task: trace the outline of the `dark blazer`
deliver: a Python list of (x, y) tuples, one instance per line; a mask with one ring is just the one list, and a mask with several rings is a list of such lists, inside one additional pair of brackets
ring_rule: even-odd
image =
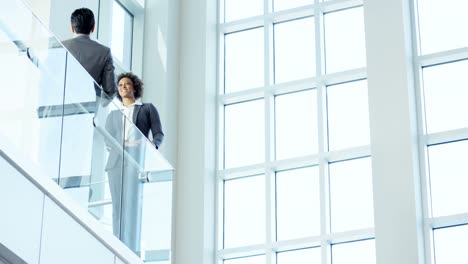
[[(133, 119), (132, 121), (145, 137), (146, 135), (147, 139), (151, 130), (153, 139), (152, 141), (156, 148), (159, 148), (164, 138), (164, 132), (163, 134), (159, 113), (153, 104), (149, 103), (144, 103), (141, 105), (134, 105)], [(124, 131), (122, 118), (123, 114), (120, 110), (111, 111), (106, 121), (106, 129), (113, 138), (120, 144), (122, 144)], [(113, 150), (112, 145), (108, 143), (106, 144), (110, 151), (108, 161), (106, 167), (107, 170), (116, 166), (120, 156), (120, 150)]]
[[(93, 77), (97, 84), (101, 85), (105, 93), (112, 99), (116, 93), (114, 69), (113, 60), (110, 49), (96, 41), (92, 40), (89, 35), (78, 35), (75, 37), (62, 42), (66, 49), (70, 52), (89, 74)], [(97, 96), (101, 96), (101, 88), (95, 85), (95, 91)]]

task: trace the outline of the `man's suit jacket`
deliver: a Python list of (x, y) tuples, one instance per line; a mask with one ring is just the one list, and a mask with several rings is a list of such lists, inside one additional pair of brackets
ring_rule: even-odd
[[(101, 85), (105, 93), (112, 99), (116, 92), (114, 69), (113, 61), (110, 49), (94, 40), (91, 40), (89, 35), (80, 34), (73, 38), (62, 42), (66, 49), (70, 52), (95, 80), (100, 85)], [(96, 96), (101, 96), (101, 89), (95, 85)]]
[[(132, 121), (144, 136), (148, 138), (150, 131), (151, 131), (153, 139), (152, 141), (156, 148), (159, 148), (164, 138), (164, 135), (158, 111), (152, 103), (144, 103), (143, 105), (134, 105), (133, 119)], [(106, 129), (119, 145), (122, 145), (124, 132), (123, 123), (123, 113), (119, 110), (110, 111), (106, 121)], [(106, 166), (106, 170), (116, 167), (119, 163), (118, 162), (121, 158), (120, 151), (112, 149), (112, 144), (107, 143), (109, 150), (109, 158)]]

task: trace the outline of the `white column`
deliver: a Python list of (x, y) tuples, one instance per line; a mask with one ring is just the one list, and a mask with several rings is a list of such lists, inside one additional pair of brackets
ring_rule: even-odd
[(419, 176), (415, 90), (413, 76), (411, 36), (410, 0), (364, 0), (364, 7), (367, 53), (370, 122), (375, 220), (376, 250), (378, 264), (411, 264), (424, 263), (422, 226), (421, 199)]
[(176, 173), (176, 202), (175, 215), (176, 219), (175, 254), (175, 264), (197, 263), (210, 264), (214, 263), (214, 238), (215, 224), (214, 220), (215, 200), (215, 167), (216, 131), (215, 127), (216, 101), (216, 0), (180, 0), (179, 30), (180, 38), (179, 54), (178, 127), (178, 151)]

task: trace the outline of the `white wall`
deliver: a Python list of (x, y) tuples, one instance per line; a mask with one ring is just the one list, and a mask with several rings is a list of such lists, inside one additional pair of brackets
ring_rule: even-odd
[(24, 0), (24, 1), (35, 13), (40, 20), (47, 26), (49, 25), (50, 13), (50, 2), (53, 0)]
[(177, 119), (178, 111), (178, 36), (179, 0), (156, 0), (156, 1), (146, 1), (145, 16), (143, 71), (142, 78), (145, 85), (145, 89), (142, 101), (154, 103), (160, 114), (165, 138), (160, 150), (163, 154), (173, 166), (177, 166), (177, 151), (178, 123)]

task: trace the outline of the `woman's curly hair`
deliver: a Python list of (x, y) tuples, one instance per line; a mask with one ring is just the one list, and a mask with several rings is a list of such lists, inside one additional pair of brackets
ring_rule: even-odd
[[(117, 79), (117, 83), (120, 82), (121, 79), (126, 78), (130, 79), (131, 80), (133, 84), (134, 92), (135, 99), (141, 98), (141, 97), (143, 94), (143, 81), (136, 75), (131, 72), (125, 72), (127, 73), (122, 73), (118, 75)], [(122, 99), (119, 93), (117, 91), (117, 97), (121, 102), (122, 100)]]

